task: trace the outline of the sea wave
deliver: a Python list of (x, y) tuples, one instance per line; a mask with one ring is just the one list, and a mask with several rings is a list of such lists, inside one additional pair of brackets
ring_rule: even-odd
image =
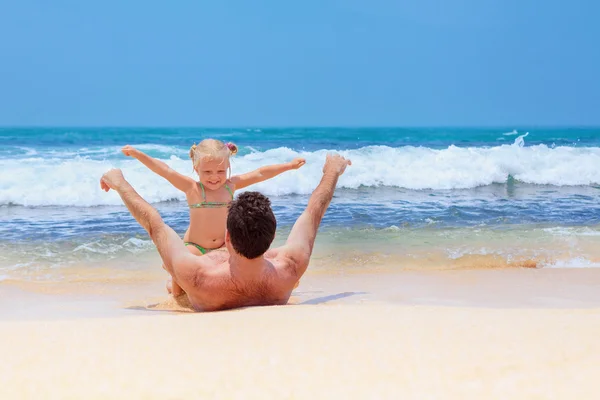
[[(415, 190), (426, 189), (466, 189), (514, 180), (531, 184), (563, 186), (600, 184), (600, 147), (550, 147), (545, 145), (525, 146), (523, 135), (516, 138), (513, 144), (491, 147), (450, 147), (443, 149), (406, 146), (402, 147), (372, 146), (338, 152), (352, 160), (352, 165), (340, 179), (338, 187), (353, 189), (361, 187), (395, 187)], [(49, 206), (90, 206), (123, 204), (115, 192), (106, 193), (100, 190), (99, 179), (109, 168), (120, 168), (133, 186), (147, 201), (154, 202), (184, 199), (184, 195), (163, 179), (150, 171), (135, 159), (125, 158), (100, 160), (78, 155), (68, 159), (34, 154), (26, 158), (0, 158), (0, 205)], [(300, 169), (287, 172), (273, 179), (252, 186), (247, 190), (257, 190), (271, 196), (294, 194), (310, 194), (320, 181), (327, 150), (304, 152), (281, 147), (264, 151), (254, 151), (232, 158), (232, 170), (234, 174), (247, 172), (265, 165), (290, 161), (296, 157), (304, 157), (308, 163)], [(170, 166), (186, 176), (194, 177), (191, 161), (178, 149), (160, 145), (160, 151), (174, 153), (162, 159)]]

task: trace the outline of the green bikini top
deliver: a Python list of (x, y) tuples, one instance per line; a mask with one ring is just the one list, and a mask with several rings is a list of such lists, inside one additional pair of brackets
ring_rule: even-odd
[[(219, 208), (228, 206), (229, 202), (210, 202), (206, 201), (205, 189), (202, 183), (198, 181), (198, 185), (201, 187), (203, 202), (189, 205), (189, 208)], [(226, 183), (224, 186), (230, 194), (233, 200), (234, 195), (232, 191)]]

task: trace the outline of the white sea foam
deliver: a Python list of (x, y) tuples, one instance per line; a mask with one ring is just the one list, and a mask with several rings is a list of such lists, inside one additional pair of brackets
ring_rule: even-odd
[[(339, 153), (351, 159), (353, 164), (340, 179), (339, 187), (350, 188), (384, 186), (414, 189), (461, 189), (506, 182), (509, 175), (525, 183), (562, 186), (600, 184), (600, 148), (549, 147), (545, 145), (522, 146), (525, 135), (517, 137), (514, 144), (483, 148), (479, 147), (465, 148), (453, 146), (441, 150), (422, 147), (403, 147), (371, 146), (353, 150), (344, 150)], [(0, 159), (0, 205), (15, 204), (30, 206), (59, 205), (85, 206), (123, 204), (115, 192), (106, 193), (100, 190), (99, 181), (102, 174), (110, 168), (117, 167), (122, 169), (126, 177), (140, 194), (151, 203), (175, 199), (184, 200), (183, 194), (134, 159), (110, 159), (100, 160), (77, 156), (71, 158), (34, 156), (28, 158)], [(251, 186), (248, 190), (257, 190), (269, 195), (310, 194), (318, 184), (327, 151), (298, 152), (285, 147), (262, 152), (254, 151), (248, 154), (231, 158), (233, 174), (244, 173), (265, 165), (290, 161), (295, 157), (305, 157), (308, 163), (300, 169), (288, 172), (268, 181)], [(191, 162), (180, 149), (157, 145), (147, 145), (146, 151), (153, 149), (171, 155), (162, 160), (181, 173), (193, 177)]]
[(18, 147), (18, 149), (25, 151), (26, 155), (25, 153), (26, 156), (30, 156), (38, 154), (38, 153), (35, 149), (27, 147)]
[[(51, 148), (42, 150), (25, 147), (15, 147), (4, 149), (9, 158), (13, 152), (16, 157), (21, 159), (33, 156), (56, 159), (71, 159), (75, 157), (83, 157), (95, 159), (115, 158), (123, 156), (121, 150), (123, 146), (84, 147), (76, 148), (72, 147), (64, 148)], [(176, 155), (180, 157), (187, 157), (190, 148), (155, 144), (134, 144), (131, 146), (155, 156), (162, 157), (168, 157), (171, 155)]]
[(579, 227), (575, 228), (571, 227), (555, 227), (551, 228), (546, 228), (542, 230), (554, 236), (600, 236), (600, 230), (589, 228), (591, 227)]
[(122, 249), (122, 246), (116, 244), (110, 243), (104, 243), (97, 241), (95, 242), (83, 244), (77, 247), (73, 251), (74, 253), (79, 252), (85, 252), (105, 254), (110, 254), (115, 253)]
[(510, 132), (503, 133), (504, 136), (512, 136), (520, 134), (517, 132), (519, 131), (514, 130)]
[(548, 268), (600, 268), (600, 262), (596, 261), (593, 261), (583, 257), (576, 257), (571, 259), (555, 261), (546, 265), (543, 265), (543, 267)]
[[(162, 145), (156, 144), (134, 144), (132, 146), (139, 150), (146, 152), (150, 151), (154, 151), (166, 154), (172, 155), (183, 156), (187, 156), (190, 148), (184, 148), (173, 146)], [(120, 152), (122, 147), (118, 147), (118, 152)]]

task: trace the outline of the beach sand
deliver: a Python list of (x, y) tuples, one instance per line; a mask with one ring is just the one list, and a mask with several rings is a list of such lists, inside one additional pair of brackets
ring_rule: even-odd
[(158, 398), (394, 398), (429, 399), (597, 399), (600, 388), (600, 269), (516, 269), (482, 270), (345, 272), (337, 274), (307, 273), (288, 305), (210, 313), (168, 312), (168, 299), (159, 283), (109, 289), (86, 296), (64, 289), (42, 290), (34, 285), (2, 284), (0, 298), (0, 355), (0, 399), (25, 398)]

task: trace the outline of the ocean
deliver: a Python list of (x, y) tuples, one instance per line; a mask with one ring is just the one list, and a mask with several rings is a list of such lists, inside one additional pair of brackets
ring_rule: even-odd
[(276, 244), (281, 243), (319, 181), (327, 152), (338, 152), (353, 161), (339, 181), (334, 198), (322, 224), (315, 251), (314, 268), (345, 272), (350, 268), (417, 268), (504, 267), (530, 259), (536, 267), (600, 267), (600, 128), (510, 128), (59, 128), (0, 128), (0, 280), (72, 280), (96, 274), (108, 265), (119, 265), (106, 273), (130, 271), (140, 274), (158, 268), (156, 250), (143, 229), (135, 222), (114, 192), (101, 192), (98, 180), (108, 168), (119, 167), (136, 190), (159, 210), (165, 221), (183, 236), (189, 221), (184, 195), (135, 160), (122, 155), (120, 148), (127, 143), (162, 160), (181, 173), (194, 177), (188, 147), (208, 137), (236, 143), (241, 150), (232, 159), (232, 174), (241, 174), (267, 164), (286, 162), (296, 157), (305, 157), (307, 165), (246, 189), (261, 191), (271, 198), (278, 223)]

